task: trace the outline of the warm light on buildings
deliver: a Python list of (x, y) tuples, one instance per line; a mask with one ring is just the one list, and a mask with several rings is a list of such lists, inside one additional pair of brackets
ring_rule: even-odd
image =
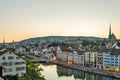
[(56, 60), (58, 59), (54, 56), (55, 57), (51, 57), (50, 60)]
[(74, 62), (74, 64), (78, 64), (78, 62)]
[(71, 64), (72, 64), (72, 61), (69, 61), (66, 63)]
[(119, 72), (120, 70), (120, 68), (114, 67), (116, 68), (106, 67), (105, 66), (104, 70), (109, 71)]

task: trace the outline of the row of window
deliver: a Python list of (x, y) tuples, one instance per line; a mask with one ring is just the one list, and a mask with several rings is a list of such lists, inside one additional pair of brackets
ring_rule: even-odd
[[(2, 61), (1, 66), (12, 66), (13, 64), (13, 62), (3, 62)], [(26, 64), (26, 62), (15, 62), (14, 65), (17, 65)]]
[(15, 62), (14, 65), (26, 64), (25, 63), (25, 62)]
[(119, 67), (120, 65), (116, 64), (110, 64), (106, 63), (103, 65), (108, 66)]
[(118, 58), (118, 55), (110, 56), (112, 55), (104, 55), (102, 56), (107, 57)]
[(2, 65), (0, 66), (12, 66), (13, 64), (13, 62), (4, 62), (0, 64)]
[[(4, 72), (6, 73), (7, 72), (13, 72), (13, 68), (4, 68)], [(25, 69), (25, 67), (16, 67), (16, 71), (26, 70)]]
[(104, 61), (104, 63), (118, 63), (118, 61)]
[(25, 69), (25, 67), (16, 67), (16, 71), (26, 70)]
[[(15, 58), (12, 56), (8, 56), (9, 61), (10, 60), (13, 60)], [(2, 60), (6, 60), (6, 57), (2, 57)], [(19, 57), (16, 57), (16, 59), (19, 59)]]
[(14, 70), (11, 68), (6, 68), (8, 69), (4, 68), (4, 72), (12, 72)]

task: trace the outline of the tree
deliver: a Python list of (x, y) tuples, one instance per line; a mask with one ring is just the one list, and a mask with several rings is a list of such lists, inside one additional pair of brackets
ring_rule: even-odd
[(83, 40), (82, 45), (83, 46), (88, 46), (89, 45), (89, 41), (87, 40)]
[(41, 74), (41, 71), (43, 71), (43, 69), (39, 67), (39, 63), (34, 62), (36, 63), (32, 63), (29, 59), (27, 62), (27, 66), (26, 69), (27, 67), (27, 72), (24, 78), (26, 78), (23, 80), (45, 80), (44, 76)]
[(16, 75), (11, 76), (13, 75), (7, 75), (3, 77), (4, 79), (5, 80), (18, 80), (18, 76)]

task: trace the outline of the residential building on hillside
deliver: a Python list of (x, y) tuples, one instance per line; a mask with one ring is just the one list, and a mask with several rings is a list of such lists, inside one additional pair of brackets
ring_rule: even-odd
[(1, 51), (0, 52), (0, 66), (4, 67), (3, 68), (3, 76), (8, 75), (18, 75), (19, 77), (23, 77), (25, 75), (26, 71), (26, 60), (22, 57), (15, 53), (16, 52), (12, 49), (5, 49)]
[(45, 58), (50, 59), (55, 56), (51, 50), (49, 49), (43, 49), (41, 55), (42, 53), (42, 57)]

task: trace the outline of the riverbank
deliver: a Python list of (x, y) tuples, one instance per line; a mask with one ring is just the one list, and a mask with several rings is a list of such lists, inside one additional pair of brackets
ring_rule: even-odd
[(50, 61), (50, 63), (60, 65), (62, 66), (71, 68), (79, 70), (83, 70), (83, 71), (95, 73), (100, 74), (107, 76), (115, 77), (116, 78), (120, 78), (120, 73), (119, 72), (115, 72), (105, 71), (106, 70), (92, 68), (80, 66), (79, 65), (69, 64), (59, 61), (55, 60), (57, 61)]

